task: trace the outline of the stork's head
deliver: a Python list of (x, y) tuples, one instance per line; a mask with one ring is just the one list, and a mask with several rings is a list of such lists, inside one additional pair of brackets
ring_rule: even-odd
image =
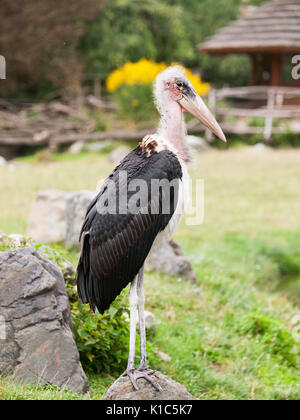
[(218, 137), (226, 143), (226, 138), (221, 128), (205, 104), (179, 66), (171, 66), (159, 74), (156, 79), (154, 90), (155, 102), (159, 111), (161, 114), (168, 113), (168, 109), (172, 109), (176, 103), (182, 112), (187, 111), (195, 117), (214, 133)]

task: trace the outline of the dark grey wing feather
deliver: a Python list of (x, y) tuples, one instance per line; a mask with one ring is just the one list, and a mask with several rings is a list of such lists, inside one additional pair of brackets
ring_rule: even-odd
[[(77, 271), (77, 282), (79, 296), (83, 303), (89, 303), (93, 310), (97, 307), (100, 313), (104, 312), (125, 287), (134, 279), (145, 260), (158, 233), (166, 227), (175, 211), (178, 197), (175, 191), (170, 190), (170, 210), (169, 214), (163, 214), (161, 207), (163, 191), (151, 198), (151, 179), (166, 179), (170, 181), (182, 179), (182, 172), (180, 163), (174, 154), (167, 150), (147, 156), (139, 146), (125, 158), (108, 179), (114, 182), (118, 193), (119, 189), (119, 177), (120, 171), (127, 171), (127, 186), (134, 179), (142, 179), (147, 183), (149, 194), (146, 207), (148, 211), (145, 215), (144, 212), (120, 214), (98, 213), (97, 206), (107, 191), (107, 180), (102, 189), (89, 206), (81, 232), (82, 249)], [(156, 207), (160, 211), (156, 214), (152, 214), (150, 210)], [(128, 191), (128, 201), (132, 196), (132, 192)]]

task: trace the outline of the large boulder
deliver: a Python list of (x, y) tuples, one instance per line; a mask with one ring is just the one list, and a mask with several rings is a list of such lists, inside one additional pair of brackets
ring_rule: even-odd
[(176, 241), (170, 240), (171, 241), (162, 244), (157, 248), (152, 251), (147, 258), (145, 262), (145, 270), (148, 271), (153, 271), (153, 270), (176, 276), (180, 278), (184, 278), (196, 283), (196, 277), (192, 268), (190, 261), (184, 255), (180, 245)]
[(106, 400), (184, 400), (194, 400), (198, 399), (189, 394), (184, 386), (167, 377), (157, 370), (152, 376), (152, 377), (160, 386), (162, 390), (158, 392), (149, 382), (142, 378), (138, 379), (137, 382), (140, 390), (135, 391), (128, 376), (120, 376), (108, 390), (104, 398)]
[(88, 388), (88, 382), (80, 363), (78, 351), (73, 337), (71, 315), (68, 299), (62, 274), (56, 265), (40, 256), (35, 249), (29, 247), (11, 250), (0, 253), (0, 316), (2, 328), (0, 340), (0, 373), (13, 373), (14, 377), (24, 382), (33, 383), (41, 385), (50, 384), (79, 392), (86, 392)]
[(69, 193), (58, 190), (45, 190), (39, 192), (35, 201), (32, 206), (27, 229), (27, 236), (31, 237), (34, 240), (41, 243), (51, 243), (65, 240), (66, 234), (66, 201), (71, 194)]
[(92, 191), (83, 190), (71, 195), (67, 200), (66, 207), (66, 238), (65, 242), (67, 247), (73, 247), (71, 246), (79, 247), (79, 237), (81, 228), (84, 221), (87, 209), (90, 203), (98, 192)]

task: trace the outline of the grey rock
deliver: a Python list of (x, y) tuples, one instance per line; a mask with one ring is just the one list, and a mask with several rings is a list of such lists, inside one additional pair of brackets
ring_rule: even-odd
[(263, 153), (269, 150), (271, 150), (271, 148), (265, 144), (260, 142), (252, 146), (248, 146), (247, 149), (250, 152), (256, 153), (258, 154)]
[(82, 141), (76, 141), (70, 146), (68, 150), (71, 154), (76, 154), (74, 155), (81, 153), (84, 148), (84, 142)]
[(2, 156), (0, 156), (0, 167), (3, 166), (5, 166), (7, 163), (6, 159)]
[[(157, 327), (157, 323), (155, 317), (155, 315), (151, 312), (146, 310), (144, 311), (145, 321), (145, 326), (146, 330), (148, 330), (152, 329), (153, 332), (156, 332)], [(124, 317), (127, 322), (130, 322), (130, 319), (127, 313), (125, 312), (123, 315)], [(137, 320), (136, 329), (139, 330), (139, 315), (137, 312)]]
[(161, 351), (158, 352), (158, 357), (162, 360), (167, 362), (171, 361), (171, 357), (167, 354)]
[(154, 249), (147, 258), (145, 262), (145, 270), (150, 271), (154, 270), (176, 276), (185, 278), (193, 282), (196, 282), (196, 277), (193, 271), (190, 261), (184, 256), (180, 245), (172, 240), (162, 244), (158, 248)]
[(7, 245), (9, 241), (8, 240), (8, 236), (4, 233), (0, 231), (0, 244), (2, 244)]
[(79, 238), (80, 232), (86, 213), (88, 207), (90, 203), (94, 198), (96, 196), (97, 192), (83, 190), (76, 193), (72, 195), (67, 199), (66, 208), (66, 246), (69, 247), (76, 246), (74, 247), (79, 247)]
[(154, 314), (152, 312), (144, 310), (145, 322), (145, 327), (147, 330), (152, 329), (155, 331), (157, 326), (156, 320)]
[(197, 398), (193, 397), (186, 389), (184, 386), (167, 377), (157, 370), (151, 377), (159, 384), (163, 391), (157, 391), (149, 382), (142, 378), (137, 380), (139, 390), (135, 391), (128, 376), (120, 376), (108, 390), (104, 398), (106, 400), (184, 400), (196, 400)]
[(113, 142), (109, 140), (102, 140), (102, 141), (87, 143), (85, 144), (84, 149), (85, 150), (89, 152), (101, 152), (107, 147), (109, 147), (113, 145)]
[(19, 349), (17, 343), (13, 341), (8, 341), (5, 346), (1, 345), (2, 340), (0, 340), (0, 373), (4, 372), (6, 374), (12, 374), (17, 364), (17, 360), (19, 353)]
[(114, 164), (114, 165), (118, 165), (121, 161), (131, 150), (129, 147), (125, 146), (120, 146), (118, 147), (110, 153), (108, 158), (110, 162)]
[(79, 356), (73, 336), (71, 314), (63, 277), (61, 272), (56, 265), (42, 257), (35, 249), (29, 247), (15, 249), (0, 253), (0, 316), (2, 323), (0, 338), (0, 372), (13, 373), (14, 377), (22, 382), (43, 385), (47, 383), (78, 392), (86, 392), (88, 388), (88, 382), (80, 363)]
[(45, 190), (38, 193), (36, 200), (32, 206), (28, 224), (27, 235), (37, 242), (44, 243), (51, 243), (65, 240), (66, 234), (66, 217), (65, 213), (66, 209), (66, 201), (72, 194), (57, 190)]
[(202, 293), (202, 289), (200, 288), (196, 288), (192, 290), (192, 294), (196, 296), (200, 296)]

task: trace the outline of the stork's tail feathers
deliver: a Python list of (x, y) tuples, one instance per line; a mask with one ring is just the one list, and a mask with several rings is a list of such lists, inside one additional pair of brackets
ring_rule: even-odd
[[(78, 264), (77, 271), (77, 286), (78, 294), (80, 299), (84, 304), (89, 303), (92, 311), (95, 312), (95, 304), (91, 302), (90, 298), (92, 290), (89, 290), (94, 281), (90, 268), (90, 248), (88, 235), (83, 237), (83, 241), (80, 259)], [(99, 312), (103, 314), (102, 308), (98, 308)]]

